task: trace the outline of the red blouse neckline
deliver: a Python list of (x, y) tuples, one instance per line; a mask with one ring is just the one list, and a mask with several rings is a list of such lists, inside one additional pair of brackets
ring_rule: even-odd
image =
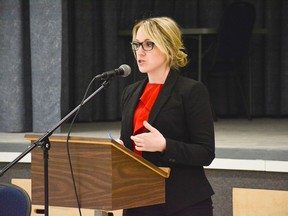
[[(148, 83), (147, 84), (141, 96), (137, 107), (134, 114), (134, 128), (133, 135), (140, 134), (138, 133), (143, 133), (147, 130), (146, 129), (143, 125), (143, 121), (148, 121), (149, 115), (153, 105), (157, 99), (158, 95), (164, 84)], [(139, 155), (142, 155), (142, 152), (138, 152), (134, 147), (134, 152)]]

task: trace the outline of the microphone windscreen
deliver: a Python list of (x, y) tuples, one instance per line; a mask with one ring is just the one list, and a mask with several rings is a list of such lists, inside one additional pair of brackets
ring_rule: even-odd
[(119, 68), (121, 70), (123, 70), (123, 75), (120, 76), (125, 77), (126, 77), (130, 75), (131, 71), (131, 67), (130, 66), (126, 64), (122, 64)]

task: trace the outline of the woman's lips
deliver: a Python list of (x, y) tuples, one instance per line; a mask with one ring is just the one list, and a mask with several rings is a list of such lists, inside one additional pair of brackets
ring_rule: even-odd
[(138, 62), (138, 64), (143, 64), (145, 61), (141, 59), (139, 59)]

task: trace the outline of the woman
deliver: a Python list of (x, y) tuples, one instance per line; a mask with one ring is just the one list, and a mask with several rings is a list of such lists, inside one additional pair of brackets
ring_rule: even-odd
[(160, 216), (164, 215), (179, 216), (205, 216), (211, 216), (213, 211), (211, 198), (213, 191), (205, 175), (203, 166), (208, 166), (215, 157), (214, 150), (215, 150), (213, 120), (210, 107), (208, 93), (203, 83), (181, 76), (178, 70), (187, 64), (187, 56), (184, 51), (180, 30), (175, 21), (167, 17), (159, 17), (142, 20), (133, 27), (133, 36), (132, 47), (140, 73), (147, 73), (147, 78), (129, 86), (124, 90), (122, 100), (123, 109), (120, 142), (133, 151), (158, 166), (171, 168), (170, 176), (166, 182), (166, 203), (163, 204), (124, 210), (123, 216)]

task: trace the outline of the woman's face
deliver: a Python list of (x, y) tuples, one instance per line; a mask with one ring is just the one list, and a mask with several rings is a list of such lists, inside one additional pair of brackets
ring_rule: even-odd
[[(155, 73), (164, 73), (167, 69), (166, 57), (164, 53), (162, 53), (158, 47), (154, 44), (154, 45), (153, 49), (149, 51), (145, 51), (141, 45), (138, 50), (136, 52), (136, 58), (139, 70), (143, 73), (147, 73), (151, 75), (155, 74), (156, 75)], [(137, 32), (135, 39), (137, 42), (141, 43), (145, 41), (152, 41), (144, 34), (143, 29), (141, 25)]]

